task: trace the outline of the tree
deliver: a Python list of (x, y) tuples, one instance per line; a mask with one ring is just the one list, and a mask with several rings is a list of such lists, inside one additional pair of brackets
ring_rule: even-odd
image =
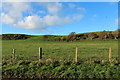
[(68, 35), (67, 40), (68, 41), (72, 41), (76, 39), (76, 33), (74, 32), (72, 32)]
[(76, 35), (76, 33), (75, 32), (71, 32), (69, 35), (69, 36)]

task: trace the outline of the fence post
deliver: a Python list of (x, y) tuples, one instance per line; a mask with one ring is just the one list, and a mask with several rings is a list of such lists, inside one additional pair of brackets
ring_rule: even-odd
[(39, 62), (42, 58), (42, 48), (39, 47)]
[(13, 59), (15, 59), (15, 49), (13, 49)]
[(76, 46), (76, 50), (75, 59), (76, 64), (78, 61), (78, 48)]
[(112, 48), (109, 48), (109, 60), (111, 63), (112, 59)]

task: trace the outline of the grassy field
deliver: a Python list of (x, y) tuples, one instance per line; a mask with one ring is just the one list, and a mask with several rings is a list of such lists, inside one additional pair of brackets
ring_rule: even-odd
[(43, 48), (43, 59), (47, 59), (49, 58), (59, 60), (68, 59), (72, 59), (70, 60), (74, 59), (75, 55), (75, 50), (77, 46), (78, 48), (78, 55), (79, 59), (87, 58), (92, 57), (97, 57), (101, 59), (108, 59), (109, 49), (111, 46), (113, 50), (113, 57), (117, 57), (118, 55), (118, 40), (104, 40), (106, 41), (100, 40), (102, 41), (98, 40), (86, 40), (74, 42), (63, 42), (51, 41), (43, 40), (42, 38), (38, 37), (33, 37), (31, 38), (30, 38), (26, 40), (3, 40), (2, 43), (2, 57), (5, 58), (10, 58), (12, 55), (12, 50), (13, 48), (16, 49), (16, 56), (19, 58), (28, 58), (33, 59), (31, 58), (38, 59), (38, 49), (39, 47)]
[[(43, 39), (40, 37), (32, 37), (25, 40), (3, 40), (2, 43), (2, 78), (20, 78), (22, 79), (29, 78), (33, 80), (41, 78), (86, 78), (110, 78), (114, 78), (117, 80), (119, 80), (120, 70), (120, 63), (114, 58), (117, 58), (118, 54), (118, 40), (91, 40), (86, 40), (74, 42), (64, 42), (50, 41)], [(38, 61), (38, 51), (39, 47), (43, 48), (43, 59), (42, 61)], [(113, 62), (109, 62), (108, 60), (109, 50), (110, 46), (113, 50), (112, 52), (113, 54)], [(74, 62), (76, 47), (78, 48), (78, 57), (79, 59), (77, 63), (74, 63)], [(12, 50), (13, 48), (16, 49), (16, 59), (12, 59)]]

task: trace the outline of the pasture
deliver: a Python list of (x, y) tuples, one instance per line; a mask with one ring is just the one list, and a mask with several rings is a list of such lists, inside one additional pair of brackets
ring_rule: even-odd
[(100, 59), (108, 59), (109, 51), (110, 46), (113, 49), (112, 52), (114, 58), (116, 58), (118, 55), (118, 40), (86, 40), (74, 42), (64, 42), (50, 41), (44, 40), (39, 37), (31, 37), (31, 38), (24, 40), (3, 40), (2, 43), (2, 57), (8, 59), (12, 56), (12, 50), (13, 48), (16, 49), (16, 57), (21, 58), (28, 59), (26, 58), (33, 59), (38, 59), (38, 54), (39, 56), (38, 51), (39, 47), (43, 48), (43, 59), (47, 59), (49, 58), (57, 60), (65, 60), (63, 59), (69, 60), (67, 59), (73, 60), (75, 56), (75, 50), (77, 46), (78, 50), (78, 59), (84, 59), (94, 57), (98, 57)]
[[(50, 78), (109, 78), (116, 78), (116, 80), (119, 78), (120, 72), (120, 67), (119, 69), (120, 64), (119, 63), (116, 59), (118, 56), (118, 40), (106, 40), (102, 41), (98, 40), (88, 40), (73, 42), (63, 42), (51, 41), (43, 40), (42, 38), (38, 37), (34, 37), (24, 40), (3, 40), (2, 43), (2, 76), (3, 80), (5, 78), (13, 79), (11, 78), (18, 78), (22, 79), (29, 78), (35, 80), (33, 79)], [(40, 46), (43, 50), (43, 57), (42, 61), (38, 61), (39, 59), (38, 55), (39, 51), (39, 48)], [(109, 62), (108, 60), (109, 54), (109, 50), (110, 46), (112, 48), (113, 62)], [(74, 63), (76, 47), (78, 48), (78, 62), (76, 63)], [(16, 49), (16, 59), (12, 59), (12, 50), (13, 48)]]

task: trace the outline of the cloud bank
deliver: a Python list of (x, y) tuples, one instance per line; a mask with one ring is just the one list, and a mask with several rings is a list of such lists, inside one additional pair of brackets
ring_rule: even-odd
[[(3, 3), (2, 10), (3, 8), (2, 14), (1, 12), (3, 24), (8, 24), (14, 27), (15, 27), (31, 30), (47, 31), (48, 27), (53, 26), (53, 27), (56, 26), (64, 26), (66, 24), (71, 24), (77, 21), (81, 20), (84, 15), (85, 10), (86, 12), (85, 8), (79, 7), (78, 8), (75, 4), (71, 4), (66, 7), (65, 6), (63, 3), (54, 2), (52, 3), (46, 3), (48, 2), (40, 3), (36, 3), (36, 4), (38, 8), (34, 8), (34, 5), (32, 3), (22, 2), (10, 2), (6, 3)], [(72, 12), (72, 13), (68, 11), (72, 11), (70, 10), (75, 9), (73, 10), (77, 12)], [(64, 9), (67, 8), (68, 12), (66, 13)]]

